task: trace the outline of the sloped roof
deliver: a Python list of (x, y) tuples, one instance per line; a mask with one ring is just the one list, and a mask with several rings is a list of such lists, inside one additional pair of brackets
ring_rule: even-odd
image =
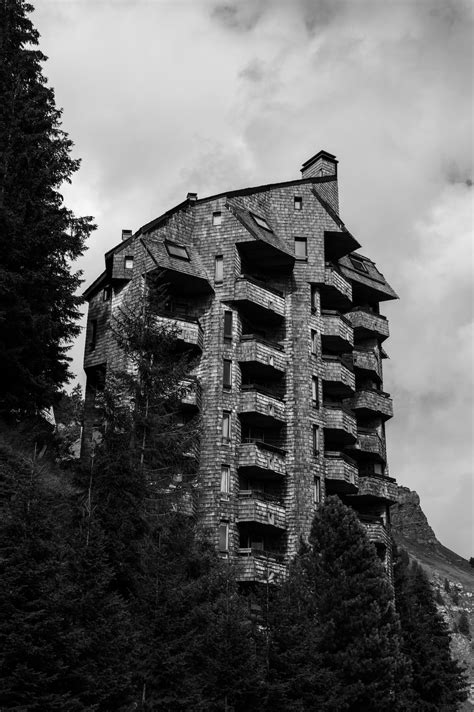
[[(377, 298), (381, 301), (393, 299), (398, 299), (398, 295), (388, 283), (383, 275), (377, 268), (372, 260), (358, 253), (352, 253), (338, 260), (341, 272), (350, 282), (361, 290), (367, 289), (377, 293)], [(365, 268), (363, 271), (357, 268), (351, 260), (351, 257), (363, 263)]]
[(252, 216), (252, 212), (242, 206), (238, 205), (236, 201), (232, 199), (227, 199), (226, 206), (231, 211), (254, 239), (260, 240), (268, 244), (291, 257), (294, 258), (294, 251), (288, 247), (284, 240), (277, 236), (269, 219), (265, 215), (261, 215), (272, 229), (272, 232), (261, 227), (257, 224)]

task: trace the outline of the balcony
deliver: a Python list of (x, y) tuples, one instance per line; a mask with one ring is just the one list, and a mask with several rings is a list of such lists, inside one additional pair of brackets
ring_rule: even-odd
[(336, 311), (324, 310), (321, 312), (322, 318), (322, 327), (321, 342), (323, 353), (329, 353), (338, 354), (352, 351), (354, 343), (353, 330), (350, 322), (343, 315)]
[(383, 546), (389, 549), (390, 545), (390, 537), (388, 532), (381, 519), (380, 518), (361, 515), (358, 517), (365, 528), (369, 540), (377, 546)]
[(263, 322), (273, 325), (280, 323), (284, 319), (285, 311), (285, 301), (282, 293), (272, 289), (265, 285), (250, 277), (242, 276), (236, 280), (234, 290), (234, 300), (238, 305), (243, 314), (251, 321)]
[(375, 377), (380, 382), (382, 379), (382, 375), (381, 362), (374, 351), (371, 349), (365, 350), (356, 347), (353, 353), (353, 363), (354, 367), (366, 373), (368, 377), (372, 378)]
[(185, 410), (201, 410), (201, 385), (197, 380), (191, 379), (186, 379), (180, 383), (183, 390), (180, 398), (181, 406)]
[(353, 456), (359, 459), (368, 459), (385, 462), (386, 458), (385, 446), (383, 440), (376, 431), (362, 429), (358, 427), (357, 440), (351, 447), (353, 451)]
[(286, 362), (282, 347), (278, 343), (266, 341), (253, 334), (247, 334), (242, 336), (241, 340), (237, 348), (237, 357), (247, 376), (256, 380), (265, 379), (272, 380), (280, 378), (284, 375), (286, 368)]
[(354, 334), (356, 341), (363, 340), (369, 338), (378, 338), (381, 342), (388, 338), (389, 334), (389, 328), (387, 319), (383, 316), (365, 308), (358, 307), (352, 311), (346, 313), (346, 317), (350, 322), (354, 330)]
[(286, 529), (286, 512), (284, 507), (277, 501), (262, 493), (248, 490), (242, 490), (239, 492), (238, 515), (238, 522), (252, 522), (282, 530)]
[(148, 517), (157, 518), (161, 518), (170, 513), (178, 513), (188, 517), (195, 516), (196, 508), (193, 492), (188, 490), (170, 487), (159, 491), (156, 498), (148, 498), (145, 502), (145, 512)]
[(325, 469), (325, 480), (328, 493), (337, 493), (352, 494), (357, 492), (358, 478), (357, 465), (355, 461), (340, 452), (325, 451), (324, 455), (325, 459), (324, 465)]
[(360, 416), (369, 418), (374, 416), (379, 417), (383, 420), (387, 420), (393, 416), (393, 405), (389, 394), (380, 391), (369, 389), (364, 389), (356, 392), (350, 403), (350, 407)]
[(319, 285), (321, 300), (321, 305), (323, 309), (327, 309), (343, 311), (349, 309), (352, 305), (352, 288), (351, 284), (339, 271), (335, 266), (330, 263), (326, 263), (324, 274), (324, 282)]
[(378, 499), (382, 499), (393, 504), (398, 501), (398, 488), (395, 480), (392, 478), (374, 475), (368, 476), (359, 476), (359, 488), (357, 496), (358, 499), (363, 497), (368, 500)]
[(287, 568), (280, 555), (257, 549), (247, 549), (241, 548), (237, 551), (239, 555), (236, 562), (236, 580), (243, 582), (253, 582), (277, 584), (283, 582), (287, 574)]
[(250, 385), (243, 385), (239, 397), (238, 414), (245, 417), (245, 422), (251, 426), (265, 427), (280, 426), (285, 422), (285, 406), (283, 402), (267, 391), (257, 385), (254, 384)]
[(331, 356), (325, 355), (322, 360), (324, 369), (323, 376), (323, 394), (336, 397), (349, 397), (355, 390), (355, 377), (351, 367), (350, 367), (339, 356)]
[(157, 328), (164, 327), (172, 328), (176, 329), (176, 337), (185, 347), (192, 348), (202, 351), (203, 347), (203, 330), (197, 318), (187, 317), (170, 314), (169, 316), (159, 315), (155, 317), (154, 322)]
[(323, 410), (325, 443), (329, 450), (332, 448), (328, 446), (334, 446), (334, 449), (341, 449), (350, 445), (356, 441), (357, 433), (355, 415), (341, 404), (335, 404), (323, 403)]
[(238, 467), (241, 471), (249, 476), (253, 475), (260, 478), (265, 479), (285, 476), (286, 472), (285, 451), (279, 447), (258, 440), (241, 443), (238, 449)]

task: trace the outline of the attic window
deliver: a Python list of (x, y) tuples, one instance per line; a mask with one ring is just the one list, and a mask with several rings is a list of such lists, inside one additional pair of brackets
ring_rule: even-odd
[(217, 212), (213, 212), (213, 217), (212, 215), (213, 221), (213, 225), (216, 226), (220, 226), (222, 222), (222, 215), (220, 211), (215, 211)]
[(175, 243), (170, 242), (166, 241), (165, 244), (168, 254), (172, 257), (174, 257), (188, 261), (190, 260), (188, 252), (185, 246), (179, 245)]
[(253, 213), (250, 213), (253, 219), (259, 227), (260, 227), (270, 232), (273, 232), (272, 228), (268, 225), (267, 221), (264, 218)]
[(361, 260), (350, 256), (350, 260), (354, 268), (359, 271), (364, 272), (368, 272), (366, 264)]
[(302, 210), (302, 197), (296, 196), (294, 196), (294, 209), (300, 211)]
[(124, 268), (127, 269), (133, 269), (134, 264), (134, 260), (133, 256), (125, 256), (124, 261)]

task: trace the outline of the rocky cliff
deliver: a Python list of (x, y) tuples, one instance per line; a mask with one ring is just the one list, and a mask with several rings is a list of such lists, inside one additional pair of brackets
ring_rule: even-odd
[(398, 503), (392, 507), (391, 514), (393, 535), (397, 544), (408, 551), (410, 558), (417, 560), (427, 573), (432, 583), (439, 609), (452, 633), (452, 648), (454, 656), (466, 666), (471, 686), (471, 698), (463, 709), (474, 710), (474, 570), (467, 560), (442, 545), (438, 540), (421, 507), (419, 495), (406, 487), (399, 486), (398, 491), (399, 496)]

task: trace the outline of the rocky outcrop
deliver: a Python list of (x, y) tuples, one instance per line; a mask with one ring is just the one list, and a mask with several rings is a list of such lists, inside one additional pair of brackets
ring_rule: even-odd
[(437, 540), (434, 532), (421, 508), (420, 502), (420, 498), (416, 491), (411, 491), (408, 487), (398, 486), (398, 503), (392, 508), (391, 513), (392, 529), (395, 534), (409, 539), (414, 542), (429, 544), (436, 544)]

